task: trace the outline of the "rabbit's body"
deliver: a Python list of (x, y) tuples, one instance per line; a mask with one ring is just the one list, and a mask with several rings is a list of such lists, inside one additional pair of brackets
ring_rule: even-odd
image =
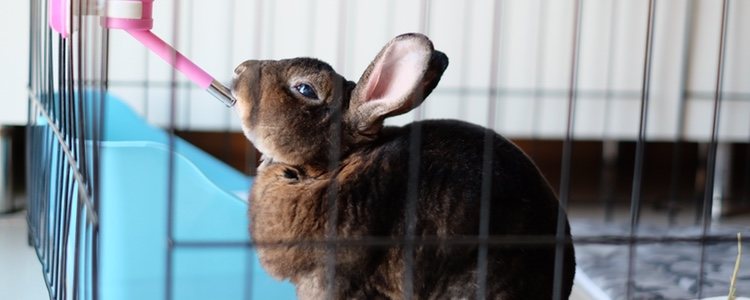
[[(396, 37), (384, 47), (356, 84), (345, 79), (324, 62), (308, 58), (273, 61), (248, 61), (237, 67), (233, 88), (244, 133), (265, 156), (253, 186), (250, 204), (251, 234), (263, 267), (276, 278), (290, 280), (296, 285), (298, 297), (309, 299), (403, 298), (408, 294), (417, 299), (452, 298), (474, 298), (482, 286), (489, 299), (550, 299), (554, 294), (556, 262), (560, 263), (558, 292), (564, 299), (570, 294), (575, 265), (572, 245), (565, 243), (557, 262), (555, 248), (559, 210), (557, 199), (542, 175), (523, 152), (493, 131), (458, 121), (422, 121), (403, 127), (383, 127), (384, 118), (406, 112), (422, 102), (436, 86), (448, 64), (448, 59), (423, 35), (407, 34)], [(479, 276), (480, 238), (482, 214), (490, 221), (487, 228), (486, 276)], [(497, 239), (515, 239), (532, 243), (501, 244)], [(570, 233), (566, 219), (560, 221), (562, 233), (568, 238)]]
[[(335, 298), (401, 298), (403, 294), (404, 250), (402, 246), (383, 246), (383, 241), (405, 237), (408, 195), (416, 195), (416, 224), (414, 236), (425, 238), (429, 245), (414, 245), (413, 290), (418, 299), (451, 298), (473, 298), (476, 294), (477, 244), (457, 243), (451, 239), (478, 237), (486, 129), (458, 121), (421, 121), (399, 128), (385, 128), (382, 135), (367, 148), (348, 155), (334, 172), (311, 175), (295, 166), (272, 162), (260, 169), (255, 182), (251, 204), (252, 235), (255, 240), (269, 242), (324, 241), (331, 217), (328, 213), (330, 187), (335, 187), (336, 212), (336, 238), (367, 244), (367, 237), (374, 237), (377, 244), (367, 247), (354, 243), (342, 243), (335, 252)], [(494, 237), (533, 236), (555, 237), (559, 202), (531, 161), (513, 143), (490, 131), (492, 141), (492, 175), (490, 195), (489, 235)], [(514, 248), (491, 245), (487, 258), (487, 293), (499, 299), (546, 299), (552, 296), (555, 246)], [(277, 278), (290, 278), (299, 288), (299, 296), (325, 296), (326, 256), (324, 243), (311, 243), (304, 246), (259, 247), (258, 252), (264, 267)], [(572, 284), (574, 264), (573, 247), (566, 247), (561, 277), (564, 295), (568, 295)], [(417, 174), (410, 170), (412, 131), (416, 127), (420, 132)], [(565, 234), (569, 235), (568, 223), (564, 222)]]

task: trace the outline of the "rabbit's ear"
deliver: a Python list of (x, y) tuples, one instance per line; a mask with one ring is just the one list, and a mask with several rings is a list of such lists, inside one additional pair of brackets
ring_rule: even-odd
[(384, 118), (405, 113), (417, 106), (428, 96), (438, 83), (448, 63), (447, 57), (441, 52), (434, 50), (431, 41), (424, 35), (412, 33), (401, 35), (393, 39), (384, 47), (365, 71), (353, 90), (347, 115), (347, 120), (358, 131), (362, 133), (371, 133), (380, 129)]

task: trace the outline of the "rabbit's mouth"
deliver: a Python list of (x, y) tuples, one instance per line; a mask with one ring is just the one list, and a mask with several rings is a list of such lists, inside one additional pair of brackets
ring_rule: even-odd
[(237, 91), (237, 87), (238, 83), (240, 80), (241, 75), (247, 68), (247, 67), (244, 63), (239, 65), (234, 69), (231, 80), (230, 81), (227, 85), (229, 88), (232, 95), (236, 98), (238, 97)]
[(236, 99), (238, 96), (236, 90), (236, 86), (239, 78), (239, 74), (238, 73), (234, 73), (231, 80), (229, 81), (227, 85), (229, 88), (231, 95)]

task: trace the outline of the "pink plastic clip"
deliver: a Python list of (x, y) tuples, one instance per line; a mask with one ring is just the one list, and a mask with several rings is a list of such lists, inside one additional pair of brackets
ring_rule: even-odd
[(49, 23), (53, 30), (59, 33), (63, 38), (67, 38), (70, 34), (69, 21), (69, 16), (70, 4), (68, 0), (51, 0), (49, 3)]

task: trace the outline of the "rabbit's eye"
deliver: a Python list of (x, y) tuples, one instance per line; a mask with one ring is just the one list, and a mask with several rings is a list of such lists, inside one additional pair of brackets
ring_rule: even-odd
[(318, 99), (318, 97), (315, 91), (310, 84), (302, 83), (295, 86), (294, 87), (299, 93), (308, 98), (314, 99)]

